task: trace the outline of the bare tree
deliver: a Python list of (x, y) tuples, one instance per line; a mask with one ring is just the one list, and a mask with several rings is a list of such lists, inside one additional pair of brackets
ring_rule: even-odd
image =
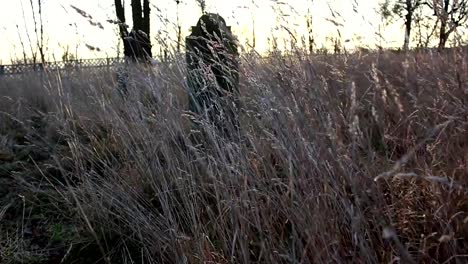
[(444, 49), (446, 45), (448, 40), (452, 33), (456, 31), (458, 27), (465, 25), (468, 21), (468, 0), (435, 0), (425, 3), (434, 10), (434, 14), (440, 22), (439, 35), (439, 41), (438, 48), (439, 50)]
[(385, 0), (380, 6), (380, 11), (382, 15), (385, 19), (390, 20), (394, 18), (403, 18), (405, 26), (405, 32), (404, 39), (403, 50), (408, 50), (409, 48), (411, 36), (412, 28), (414, 20), (415, 13), (418, 8), (422, 7), (425, 2), (422, 0)]
[(119, 21), (119, 25), (120, 35), (124, 44), (124, 53), (125, 57), (135, 60), (147, 61), (148, 57), (152, 57), (150, 35), (150, 11), (149, 0), (143, 0), (143, 6), (141, 0), (131, 0), (133, 25), (133, 29), (129, 33), (127, 28), (125, 16), (125, 7), (122, 0), (114, 0), (116, 10), (116, 14)]

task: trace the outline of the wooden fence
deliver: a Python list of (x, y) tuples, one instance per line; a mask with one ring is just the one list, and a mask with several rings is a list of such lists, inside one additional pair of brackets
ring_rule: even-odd
[(45, 70), (49, 71), (64, 70), (70, 70), (82, 68), (91, 68), (112, 67), (116, 65), (124, 62), (124, 58), (102, 58), (100, 59), (92, 59), (74, 60), (54, 62), (48, 62), (44, 64), (40, 63), (32, 64), (20, 64), (4, 65), (0, 65), (0, 75), (16, 75), (34, 72), (40, 72)]

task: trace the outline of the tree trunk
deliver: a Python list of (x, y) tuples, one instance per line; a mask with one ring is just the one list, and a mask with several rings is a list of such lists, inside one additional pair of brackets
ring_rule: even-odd
[(441, 50), (445, 48), (447, 40), (449, 35), (447, 31), (448, 19), (448, 14), (450, 2), (449, 0), (444, 0), (442, 9), (440, 12), (443, 12), (439, 15), (441, 22), (441, 26), (439, 34), (439, 42), (438, 49)]
[(141, 0), (132, 0), (131, 3), (132, 9), (133, 27), (134, 30), (143, 30), (143, 22), (142, 9)]
[(413, 8), (412, 0), (406, 0), (406, 13), (407, 11), (405, 18), (405, 35), (403, 49), (404, 51), (408, 51), (409, 49), (410, 40), (412, 27), (412, 21), (414, 9)]
[(125, 25), (126, 20), (125, 19), (125, 10), (121, 0), (115, 0), (116, 14), (119, 21), (119, 26), (120, 36), (124, 42), (124, 51), (126, 50), (125, 43), (126, 43), (125, 38), (128, 34), (128, 32)]
[(115, 0), (116, 14), (120, 24), (118, 25), (120, 25), (119, 29), (121, 34), (126, 32), (125, 28), (126, 27), (122, 25), (126, 22), (125, 17), (125, 12), (124, 7), (121, 1), (122, 0)]
[(405, 31), (404, 42), (403, 49), (404, 51), (408, 51), (409, 49), (410, 40), (411, 32), (411, 23), (412, 23), (411, 19), (411, 15), (409, 14), (406, 15), (405, 27)]
[(149, 0), (143, 0), (143, 20), (142, 24), (143, 26), (142, 30), (149, 36), (150, 36), (150, 11)]
[(119, 20), (120, 37), (121, 37), (124, 44), (124, 54), (126, 58), (129, 58), (134, 61), (147, 61), (148, 57), (152, 57), (150, 35), (150, 13), (149, 0), (143, 0), (143, 7), (140, 0), (132, 0), (131, 3), (132, 8), (133, 28), (129, 34), (125, 24), (125, 8), (123, 5), (121, 0), (115, 0), (116, 13)]
[(439, 34), (439, 40), (438, 49), (441, 50), (445, 48), (448, 37), (447, 30), (447, 25), (446, 21), (442, 20), (441, 25), (441, 26)]
[(125, 21), (126, 23), (125, 14), (125, 8), (122, 3), (121, 0), (115, 0), (116, 14), (119, 21), (119, 30), (121, 39), (122, 39), (124, 51), (124, 56), (127, 57), (131, 56), (131, 51), (130, 42), (126, 39), (129, 35), (126, 26)]

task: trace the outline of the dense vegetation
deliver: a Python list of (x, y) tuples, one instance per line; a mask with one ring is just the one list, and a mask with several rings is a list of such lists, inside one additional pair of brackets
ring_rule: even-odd
[(302, 53), (262, 58), (253, 54), (243, 55), (241, 66), (242, 122), (241, 140), (235, 143), (225, 140), (204, 124), (207, 133), (204, 146), (194, 146), (189, 139), (192, 133), (187, 108), (184, 62), (180, 59), (151, 68), (134, 68), (130, 74), (129, 93), (125, 99), (118, 93), (115, 72), (111, 69), (52, 72), (11, 77), (0, 76), (0, 263), (360, 263), (462, 263), (468, 260), (468, 54), (465, 48), (439, 52), (394, 53), (390, 52), (307, 56)]

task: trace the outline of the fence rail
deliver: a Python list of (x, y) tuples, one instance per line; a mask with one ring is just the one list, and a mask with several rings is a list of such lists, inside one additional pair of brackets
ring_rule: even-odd
[(28, 73), (35, 72), (40, 72), (46, 70), (50, 71), (59, 70), (70, 70), (82, 68), (91, 68), (112, 67), (116, 65), (124, 62), (124, 58), (102, 58), (100, 59), (91, 59), (73, 60), (53, 62), (29, 64), (20, 64), (4, 65), (0, 65), (0, 75), (15, 75)]

